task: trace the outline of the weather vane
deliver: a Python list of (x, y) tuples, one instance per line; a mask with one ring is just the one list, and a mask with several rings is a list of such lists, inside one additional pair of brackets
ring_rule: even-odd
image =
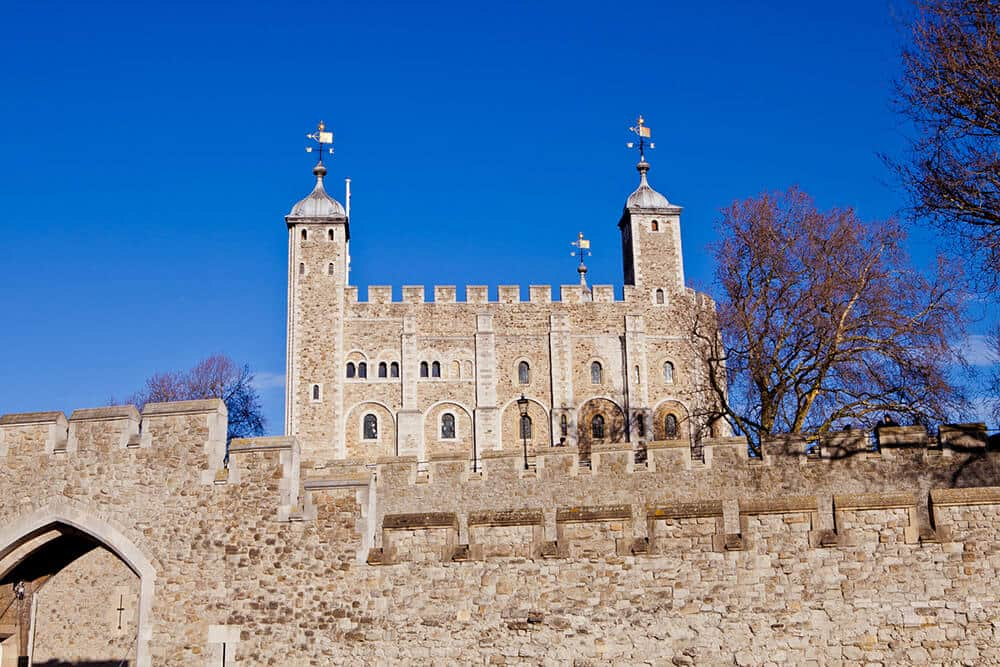
[[(328, 146), (327, 151), (331, 156), (334, 152), (332, 147), (333, 139), (333, 133), (325, 131), (325, 123), (321, 120), (318, 124), (317, 131), (306, 135), (310, 139), (318, 143), (319, 163), (322, 164), (324, 151), (324, 146)], [(315, 148), (309, 145), (305, 150), (309, 153), (313, 152)]]
[(586, 287), (586, 281), (585, 277), (587, 270), (584, 260), (584, 256), (591, 256), (590, 247), (590, 240), (585, 239), (583, 232), (579, 232), (577, 240), (571, 243), (576, 249), (570, 255), (579, 258), (578, 272), (580, 275), (580, 281), (582, 286)]
[(636, 134), (639, 138), (638, 143), (631, 141), (626, 144), (629, 149), (635, 148), (637, 144), (640, 154), (640, 162), (645, 162), (644, 153), (645, 148), (654, 149), (656, 145), (651, 141), (645, 141), (651, 137), (651, 130), (646, 124), (641, 114), (637, 121), (637, 125), (629, 128), (632, 133)]

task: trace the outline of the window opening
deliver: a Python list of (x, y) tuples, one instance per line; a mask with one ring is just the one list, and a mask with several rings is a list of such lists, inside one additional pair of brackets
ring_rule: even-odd
[(602, 377), (603, 373), (601, 364), (595, 360), (591, 365), (591, 378), (592, 384), (602, 384)]
[(456, 437), (455, 424), (455, 418), (453, 414), (447, 413), (442, 415), (441, 424), (441, 439), (453, 439)]
[(530, 376), (530, 368), (528, 362), (524, 361), (521, 361), (518, 366), (518, 380), (520, 384), (529, 384)]
[(376, 440), (378, 437), (378, 421), (376, 415), (370, 413), (365, 415), (363, 422), (363, 436), (365, 440)]
[(592, 419), (591, 425), (592, 437), (596, 439), (603, 439), (605, 436), (605, 421), (603, 415), (597, 414)]

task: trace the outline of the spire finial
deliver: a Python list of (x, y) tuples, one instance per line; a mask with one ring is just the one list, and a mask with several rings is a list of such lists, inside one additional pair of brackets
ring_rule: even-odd
[[(325, 130), (325, 123), (321, 119), (317, 126), (317, 131), (306, 135), (308, 139), (315, 141), (318, 145), (319, 159), (316, 168), (314, 168), (314, 174), (323, 164), (324, 146), (327, 147), (328, 154), (332, 155), (334, 151), (332, 147), (333, 141), (333, 133)], [(306, 152), (311, 153), (316, 149), (312, 146), (306, 146)], [(325, 168), (322, 168), (323, 174), (325, 174)]]
[(590, 247), (590, 240), (585, 239), (582, 231), (578, 233), (578, 239), (570, 244), (577, 249), (571, 252), (571, 256), (578, 257), (579, 261), (577, 270), (580, 277), (580, 283), (584, 290), (587, 291), (586, 278), (587, 268), (584, 262), (584, 256), (591, 256)]
[(649, 165), (645, 162), (644, 152), (646, 148), (652, 149), (656, 148), (654, 142), (646, 140), (651, 138), (651, 128), (645, 125), (643, 116), (639, 115), (636, 125), (629, 128), (632, 133), (636, 134), (639, 138), (638, 142), (631, 141), (626, 144), (629, 149), (638, 148), (640, 155), (640, 171), (644, 176), (644, 172), (641, 166), (645, 164), (645, 168), (648, 172)]

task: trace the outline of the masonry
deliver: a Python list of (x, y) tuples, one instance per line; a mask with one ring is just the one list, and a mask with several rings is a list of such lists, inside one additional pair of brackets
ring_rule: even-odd
[[(750, 459), (741, 438), (706, 440), (703, 461), (678, 441), (650, 441), (647, 460), (638, 464), (629, 444), (595, 446), (591, 468), (579, 467), (576, 451), (554, 448), (538, 455), (536, 467), (525, 472), (516, 453), (496, 451), (474, 473), (462, 457), (436, 456), (423, 471), (414, 458), (386, 457), (371, 467), (357, 461), (309, 465), (295, 436), (233, 441), (224, 467), (225, 407), (215, 400), (147, 406), (141, 416), (131, 407), (20, 415), (0, 417), (0, 610), (1, 661), (33, 652), (34, 664), (108, 661), (164, 665), (388, 663), (595, 664), (834, 664), (942, 662), (980, 664), (997, 661), (997, 545), (1000, 508), (996, 455), (986, 450), (982, 425), (944, 428), (936, 439), (912, 427), (881, 433), (881, 450), (871, 452), (863, 433), (835, 434), (808, 456), (801, 440), (769, 442), (761, 459)], [(58, 539), (74, 548), (45, 549)]]

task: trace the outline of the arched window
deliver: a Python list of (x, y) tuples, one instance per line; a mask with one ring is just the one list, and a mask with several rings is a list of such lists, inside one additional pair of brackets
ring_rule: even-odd
[(348, 362), (346, 368), (346, 374), (347, 378), (354, 378), (356, 375), (356, 368), (354, 362)]
[(461, 367), (459, 361), (454, 361), (450, 363), (451, 369), (451, 377), (455, 379), (460, 378), (461, 374)]
[(301, 238), (304, 242), (308, 237), (308, 233), (306, 229), (302, 229), (301, 234)]
[(328, 275), (333, 276), (335, 273), (335, 267), (334, 263), (329, 263), (328, 266)]
[(420, 368), (419, 373), (420, 377), (425, 378), (429, 376), (429, 365), (425, 360), (420, 363)]
[(603, 439), (605, 436), (605, 421), (603, 415), (597, 413), (592, 419), (591, 424), (592, 438), (597, 439)]
[(376, 415), (369, 413), (364, 416), (363, 423), (363, 438), (366, 440), (374, 440), (378, 439), (378, 421)]
[(568, 436), (568, 419), (566, 415), (562, 415), (560, 419), (560, 430), (561, 436)]
[(645, 436), (645, 420), (643, 414), (638, 414), (636, 418), (636, 423), (638, 436), (643, 437)]
[(380, 362), (378, 365), (378, 369), (377, 373), (379, 378), (387, 378), (388, 368), (386, 362)]
[(529, 415), (522, 415), (520, 418), (520, 437), (523, 439), (532, 439), (532, 421)]
[(335, 233), (333, 229), (329, 229), (328, 232), (328, 240), (331, 241), (335, 240)]
[(667, 414), (664, 420), (664, 427), (665, 439), (677, 439), (678, 435), (678, 422), (677, 417), (673, 414)]
[(366, 362), (359, 362), (358, 367), (358, 378), (367, 378), (367, 366)]
[(655, 231), (653, 232), (659, 231), (658, 221), (654, 220), (651, 223), (651, 231)]
[(655, 294), (655, 303), (662, 306), (665, 302), (664, 292), (663, 289), (656, 289)]
[(530, 368), (528, 362), (524, 361), (521, 361), (518, 366), (518, 378), (519, 384), (529, 384), (530, 376)]
[(634, 373), (635, 383), (637, 384), (641, 384), (641, 379), (640, 368), (637, 364), (634, 368)]
[(305, 264), (300, 262), (299, 267), (299, 275), (304, 275), (305, 273)]
[(318, 384), (314, 384), (312, 390), (312, 399), (315, 400), (319, 400), (320, 398), (320, 387)]
[(668, 361), (664, 363), (663, 372), (664, 382), (667, 384), (672, 384), (674, 381), (674, 367), (673, 363)]
[(456, 437), (455, 424), (455, 418), (453, 414), (449, 413), (444, 413), (441, 418), (441, 439), (453, 439)]
[(601, 384), (603, 380), (603, 371), (601, 363), (597, 361), (593, 361), (591, 365), (591, 378), (592, 384)]
[(390, 377), (395, 378), (399, 378), (399, 364), (396, 362), (391, 362), (390, 367)]
[(437, 378), (441, 378), (441, 366), (438, 361), (434, 361), (431, 365), (431, 376)]

